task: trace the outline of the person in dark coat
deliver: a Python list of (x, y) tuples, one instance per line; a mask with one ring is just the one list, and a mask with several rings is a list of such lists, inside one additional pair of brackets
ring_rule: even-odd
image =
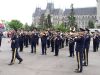
[(23, 50), (23, 43), (24, 39), (23, 38), (23, 34), (20, 34), (19, 37), (19, 44), (20, 52), (24, 51)]
[(75, 47), (76, 53), (77, 62), (78, 64), (78, 68), (74, 71), (77, 73), (81, 73), (83, 70), (83, 62), (82, 64), (83, 60), (83, 56), (84, 46), (84, 32), (81, 32), (85, 30), (83, 29), (79, 29), (81, 30), (78, 34), (77, 38), (75, 39), (76, 43), (76, 49)]
[(83, 63), (84, 61), (83, 66), (88, 66), (88, 56), (90, 44), (91, 37), (89, 33), (89, 29), (86, 28), (84, 38), (85, 39), (84, 44), (83, 59), (84, 59), (83, 61)]
[(99, 36), (98, 31), (95, 31), (93, 38), (93, 52), (97, 52), (99, 47), (100, 39), (100, 34)]
[(74, 49), (75, 41), (73, 36), (71, 35), (69, 39), (69, 50), (70, 56), (68, 57), (74, 57)]
[(50, 48), (50, 35), (51, 37), (49, 30), (47, 33), (47, 48)]
[(28, 44), (29, 36), (27, 32), (25, 34), (25, 47), (28, 47)]
[(57, 34), (55, 38), (55, 55), (53, 56), (58, 56), (59, 52), (59, 48), (60, 44), (59, 45), (60, 41), (60, 36)]
[(51, 52), (54, 52), (54, 35), (52, 35), (51, 40)]
[[(33, 52), (36, 53), (36, 43), (37, 43), (37, 38), (38, 38), (35, 32), (33, 31), (31, 36), (31, 53), (33, 53)], [(33, 49), (33, 48), (35, 48)], [(34, 51), (33, 50), (34, 50)]]
[(11, 39), (11, 43), (12, 53), (12, 57), (11, 61), (9, 65), (13, 65), (15, 62), (16, 57), (19, 61), (19, 65), (23, 60), (20, 56), (18, 52), (19, 42), (19, 38), (17, 34), (16, 35), (17, 31), (16, 33), (15, 31)]
[(0, 48), (1, 46), (2, 38), (3, 34), (4, 33), (0, 32)]
[(46, 33), (41, 33), (41, 41), (42, 51), (42, 55), (46, 54), (45, 55), (47, 54), (46, 50), (47, 50), (46, 46), (47, 42), (47, 38)]

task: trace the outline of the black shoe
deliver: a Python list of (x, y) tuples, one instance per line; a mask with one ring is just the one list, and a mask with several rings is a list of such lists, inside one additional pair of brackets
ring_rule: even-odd
[(7, 64), (9, 65), (13, 65), (15, 63), (9, 63), (11, 64)]
[(59, 55), (55, 55), (53, 56), (57, 56)]
[(31, 53), (33, 53), (32, 51)]
[(24, 60), (22, 59), (21, 59), (18, 64), (22, 64), (20, 63)]
[(40, 54), (43, 55), (45, 54)]
[(82, 66), (89, 66), (84, 62)]
[(75, 70), (76, 73), (81, 73), (83, 71)]

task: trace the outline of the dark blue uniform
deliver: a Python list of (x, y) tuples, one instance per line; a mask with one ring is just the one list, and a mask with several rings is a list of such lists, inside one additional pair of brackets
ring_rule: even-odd
[(75, 41), (73, 37), (72, 36), (69, 40), (69, 50), (70, 56), (68, 57), (74, 57), (74, 49)]
[(68, 38), (66, 36), (66, 46), (68, 46)]
[(52, 35), (51, 42), (51, 52), (54, 52), (54, 37)]
[(50, 46), (50, 36), (48, 32), (47, 39), (47, 48), (51, 47)]
[(3, 36), (2, 32), (0, 32), (0, 45), (1, 47), (2, 36)]
[(100, 36), (99, 35), (95, 35), (93, 38), (93, 52), (94, 52), (98, 51), (100, 40)]
[(83, 68), (82, 63), (83, 59), (83, 55), (84, 45), (84, 38), (85, 37), (82, 36), (78, 37), (76, 40), (75, 38), (76, 43), (76, 47), (75, 51), (76, 49), (76, 54), (78, 65), (77, 73), (78, 72), (82, 72)]
[(10, 64), (8, 65), (10, 65), (14, 64), (16, 57), (19, 61), (19, 65), (22, 61), (22, 58), (20, 57), (18, 52), (19, 42), (19, 38), (15, 35), (13, 35), (11, 39), (12, 40), (11, 44), (12, 52), (12, 59)]
[(55, 39), (55, 56), (58, 56), (59, 52), (59, 48), (60, 44), (59, 45), (60, 41), (60, 37), (58, 35)]
[(28, 47), (28, 42), (29, 38), (28, 34), (25, 34), (25, 41), (24, 39), (25, 43), (25, 47)]
[(33, 53), (33, 47), (34, 49), (34, 53), (36, 53), (36, 46), (37, 40), (37, 36), (34, 32), (34, 34), (32, 34), (31, 39), (31, 53)]
[(20, 34), (19, 37), (19, 44), (20, 52), (24, 51), (23, 50), (23, 45), (24, 39), (23, 38), (23, 34)]
[(47, 42), (47, 38), (46, 34), (44, 35), (42, 35), (41, 39), (42, 51), (42, 55), (44, 55), (45, 54), (46, 56), (46, 49), (47, 51), (46, 46)]
[(88, 54), (90, 45), (90, 41), (91, 39), (90, 35), (86, 34), (84, 37), (84, 48), (83, 55), (84, 63), (83, 64), (84, 66), (88, 66)]

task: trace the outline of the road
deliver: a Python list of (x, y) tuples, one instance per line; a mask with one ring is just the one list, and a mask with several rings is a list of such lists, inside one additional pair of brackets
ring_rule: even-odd
[(50, 52), (52, 50), (48, 49), (47, 51), (47, 55), (41, 55), (41, 45), (37, 46), (37, 54), (31, 54), (30, 51), (31, 50), (30, 45), (28, 48), (24, 48), (24, 52), (20, 52), (20, 56), (22, 57), (24, 61), (23, 60), (22, 64), (18, 64), (18, 60), (15, 61), (17, 62), (13, 65), (11, 66), (7, 65), (10, 63), (11, 57), (11, 52), (10, 43), (8, 43), (8, 40), (10, 39), (4, 38), (2, 41), (2, 45), (0, 49), (1, 50), (0, 53), (0, 75), (100, 75), (100, 49), (99, 47), (99, 52), (95, 52), (94, 54), (93, 50), (92, 41), (91, 43), (89, 55), (89, 66), (83, 68), (83, 72), (82, 73), (78, 73), (78, 74), (73, 71), (77, 68), (77, 65), (76, 58), (71, 58), (67, 56), (69, 56), (68, 47), (66, 47), (60, 50), (59, 56), (57, 57), (54, 56), (54, 53)]

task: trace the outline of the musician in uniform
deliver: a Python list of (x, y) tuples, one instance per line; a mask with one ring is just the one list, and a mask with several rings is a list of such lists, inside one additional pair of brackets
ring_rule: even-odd
[(84, 44), (84, 31), (83, 33), (84, 29), (80, 28), (80, 32), (78, 32), (78, 34), (75, 40), (76, 42), (76, 46), (75, 51), (76, 49), (76, 55), (78, 66), (78, 68), (74, 71), (77, 73), (81, 73), (83, 70), (83, 62), (82, 64), (83, 60), (83, 56)]
[(23, 35), (24, 34), (20, 33), (19, 38), (19, 44), (20, 52), (24, 51), (23, 50), (23, 41), (24, 43)]
[(72, 34), (69, 38), (69, 50), (70, 56), (68, 57), (74, 57), (74, 47), (75, 43), (74, 36)]
[(55, 43), (54, 37), (55, 39), (54, 35), (54, 33), (51, 37), (51, 52), (54, 52), (54, 41)]
[(90, 44), (91, 37), (89, 31), (90, 30), (86, 28), (85, 31), (84, 40), (85, 38), (84, 42), (84, 46), (83, 57), (84, 60), (82, 61), (84, 62), (83, 65), (84, 66), (88, 66), (88, 56)]
[(19, 42), (19, 38), (17, 34), (17, 31), (15, 31), (12, 36), (11, 41), (12, 54), (12, 58), (10, 64), (8, 65), (13, 65), (15, 62), (16, 57), (19, 61), (19, 65), (23, 60), (20, 56), (18, 52)]
[(2, 38), (3, 34), (4, 33), (0, 32), (0, 48), (1, 46)]
[(59, 45), (60, 41), (60, 37), (59, 34), (56, 34), (55, 41), (55, 55), (53, 56), (58, 56), (59, 52), (59, 48), (60, 44)]
[[(36, 53), (36, 49), (37, 37), (36, 33), (33, 31), (32, 30), (31, 39), (31, 53), (34, 53), (32, 52)], [(33, 50), (34, 47), (34, 52)]]
[(46, 48), (47, 42), (47, 36), (46, 32), (42, 32), (41, 35), (41, 41), (42, 51), (42, 55), (46, 55), (47, 54), (46, 50), (48, 49)]
[(93, 37), (93, 52), (94, 52), (98, 51), (100, 40), (100, 36), (98, 31), (96, 29)]

